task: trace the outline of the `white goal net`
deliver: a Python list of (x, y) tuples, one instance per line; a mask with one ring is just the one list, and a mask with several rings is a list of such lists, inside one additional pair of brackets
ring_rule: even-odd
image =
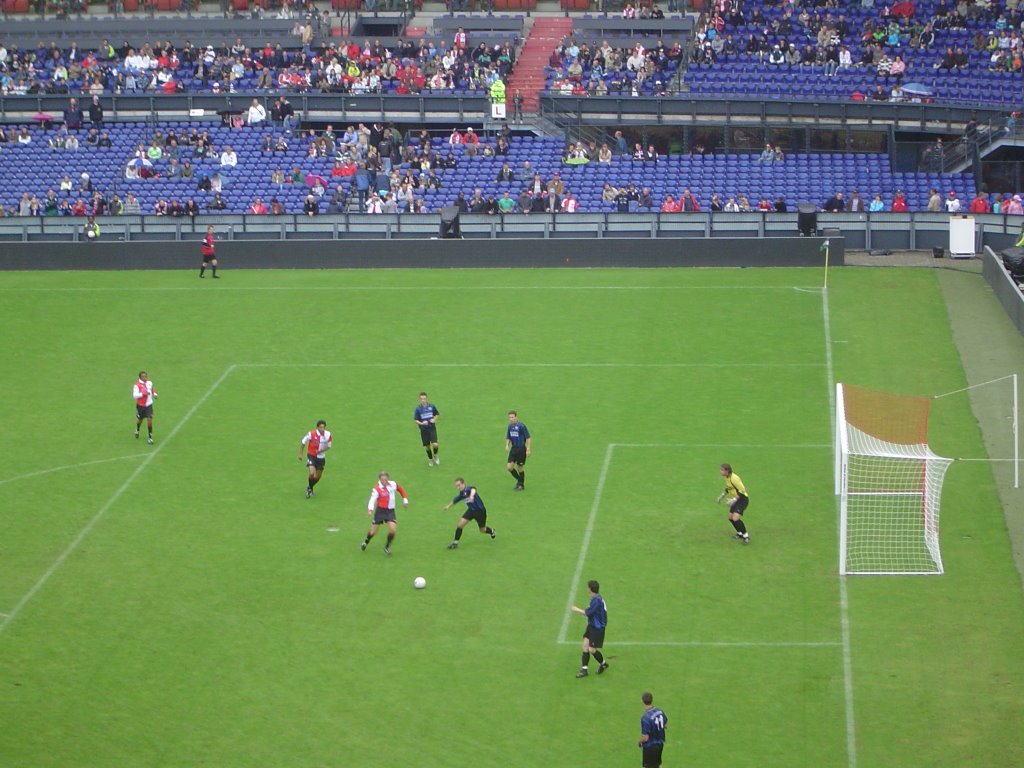
[(942, 574), (943, 567), (939, 543), (939, 517), (943, 477), (952, 460), (935, 455), (927, 444), (927, 428), (930, 403), (928, 398), (897, 395), (841, 384), (837, 384), (835, 484), (840, 500), (840, 573), (848, 574)]

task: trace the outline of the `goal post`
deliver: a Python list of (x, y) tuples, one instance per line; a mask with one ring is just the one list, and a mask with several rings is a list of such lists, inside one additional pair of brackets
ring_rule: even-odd
[(839, 383), (836, 391), (835, 468), (835, 490), (840, 499), (840, 573), (885, 575), (942, 574), (943, 568), (939, 540), (939, 516), (943, 479), (952, 460), (935, 455), (928, 446), (928, 419), (931, 402), (929, 398), (897, 395)]

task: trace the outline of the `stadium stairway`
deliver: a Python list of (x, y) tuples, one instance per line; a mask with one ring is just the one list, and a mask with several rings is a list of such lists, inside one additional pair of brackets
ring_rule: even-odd
[(510, 78), (508, 93), (511, 97), (519, 90), (523, 97), (523, 109), (525, 113), (537, 113), (539, 106), (539, 94), (545, 87), (545, 69), (552, 51), (557, 46), (561, 45), (564, 39), (572, 34), (573, 22), (571, 18), (561, 17), (537, 17), (524, 44)]

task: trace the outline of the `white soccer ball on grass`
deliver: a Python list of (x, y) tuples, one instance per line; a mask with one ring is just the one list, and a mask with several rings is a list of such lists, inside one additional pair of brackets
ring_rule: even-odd
[(413, 584), (416, 589), (421, 589), (425, 588), (426, 584), (426, 579), (420, 576), (415, 578)]

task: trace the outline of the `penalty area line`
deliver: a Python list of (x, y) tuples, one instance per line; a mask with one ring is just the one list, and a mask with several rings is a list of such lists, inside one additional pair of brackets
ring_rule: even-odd
[(565, 643), (572, 612), (571, 610), (586, 559), (604, 487), (614, 451), (615, 444), (608, 444), (598, 479), (595, 494), (581, 544), (576, 566), (571, 582), (565, 610), (557, 641), (558, 644)]
[[(747, 648), (835, 648), (842, 647), (842, 642), (779, 641), (775, 642), (769, 641), (614, 641), (609, 644), (613, 647), (685, 647), (732, 648), (736, 647)], [(578, 645), (576, 640), (561, 640), (558, 645)]]
[(44, 587), (52, 576), (77, 548), (89, 533), (119, 499), (151, 462), (188, 422), (191, 418), (218, 388), (237, 366), (231, 364), (219, 377), (151, 453), (145, 456), (143, 461), (105, 503), (99, 509), (8, 614), (4, 615), (0, 621), (0, 636), (7, 627), (40, 590)]

